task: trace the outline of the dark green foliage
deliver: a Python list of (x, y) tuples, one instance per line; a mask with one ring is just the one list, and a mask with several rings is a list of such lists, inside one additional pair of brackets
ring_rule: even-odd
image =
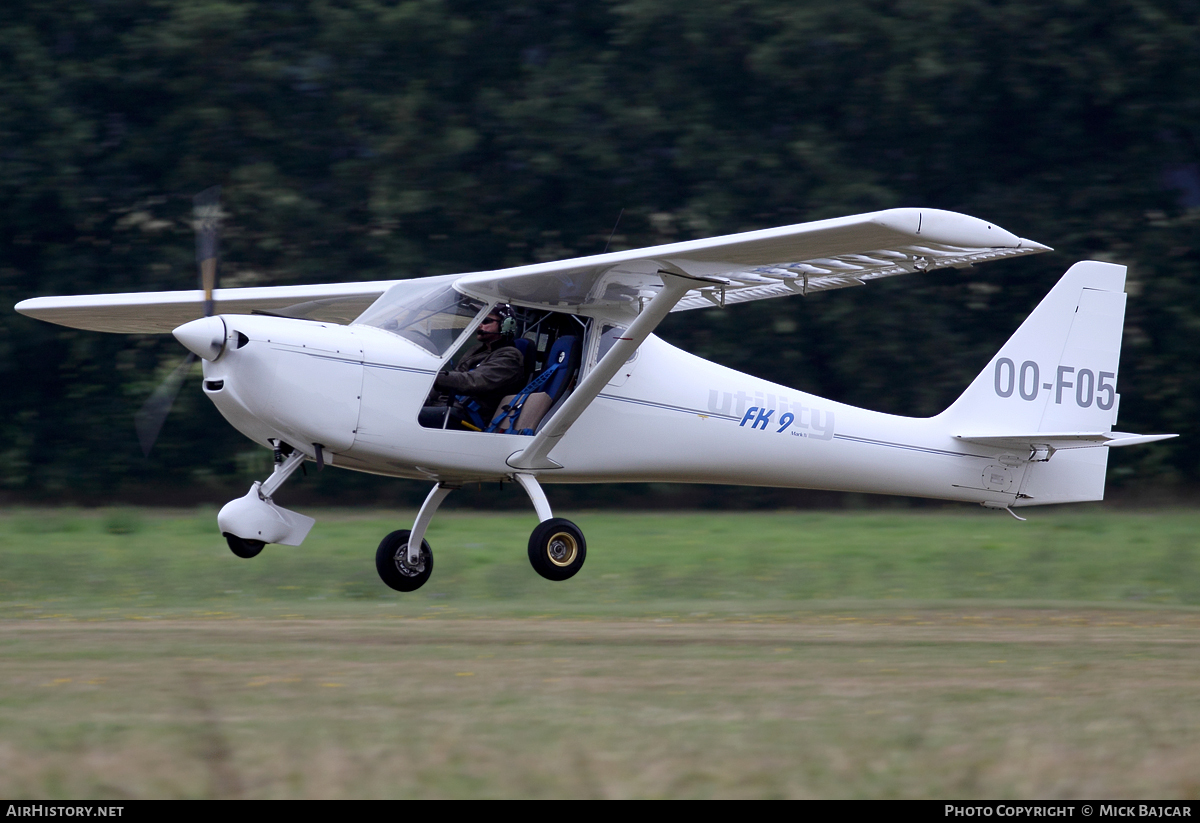
[[(224, 190), (223, 274), (228, 286), (393, 278), (491, 268), (602, 250), (620, 210), (617, 249), (904, 205), (963, 210), (1055, 247), (1056, 253), (967, 272), (915, 276), (865, 289), (672, 316), (662, 330), (667, 339), (732, 366), (844, 401), (901, 414), (934, 414), (954, 398), (1066, 267), (1079, 258), (1102, 258), (1131, 265), (1120, 429), (1183, 432), (1181, 440), (1113, 456), (1113, 480), (1189, 484), (1200, 480), (1199, 369), (1192, 348), (1200, 323), (1200, 64), (1193, 58), (1200, 25), (1187, 2), (964, 2), (947, 4), (761, 0), (708, 4), (675, 2), (505, 3), (347, 0), (280, 3), (52, 0), (8, 4), (0, 31), (0, 292), (9, 305), (34, 295), (190, 287), (195, 280), (189, 213), (191, 195), (214, 183)], [(0, 324), (0, 484), (15, 494), (115, 497), (244, 481), (249, 447), (194, 390), (184, 392), (150, 461), (141, 459), (129, 421), (160, 376), (183, 356), (174, 342), (67, 331), (8, 314)], [(363, 494), (375, 481), (342, 476), (324, 489)]]

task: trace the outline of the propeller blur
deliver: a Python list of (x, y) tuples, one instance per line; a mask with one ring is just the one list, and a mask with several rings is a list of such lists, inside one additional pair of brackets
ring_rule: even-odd
[[(194, 223), (196, 234), (196, 256), (203, 296), (202, 309), (204, 318), (211, 318), (214, 311), (213, 294), (218, 282), (217, 259), (220, 205), (220, 186), (213, 186), (194, 197)], [(135, 416), (135, 427), (143, 454), (149, 455), (187, 375), (201, 352), (184, 342), (190, 353), (185, 358), (156, 389)]]

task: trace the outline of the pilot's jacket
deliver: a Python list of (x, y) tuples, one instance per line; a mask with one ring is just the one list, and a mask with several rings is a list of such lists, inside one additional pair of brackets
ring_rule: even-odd
[(454, 395), (465, 395), (479, 401), (481, 416), (486, 420), (490, 420), (504, 396), (517, 393), (525, 384), (523, 357), (519, 350), (507, 342), (501, 340), (491, 344), (481, 343), (467, 352), (452, 371), (438, 373), (434, 383), (434, 390), (426, 405), (452, 405)]

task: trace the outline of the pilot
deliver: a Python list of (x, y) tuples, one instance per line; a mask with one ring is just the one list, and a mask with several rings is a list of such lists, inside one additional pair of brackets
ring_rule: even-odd
[(525, 383), (523, 354), (511, 343), (518, 327), (511, 307), (500, 303), (490, 311), (477, 330), (478, 344), (463, 355), (453, 370), (440, 372), (435, 379), (434, 386), (420, 414), (419, 422), (424, 427), (482, 430), (489, 425), (502, 398), (520, 391)]

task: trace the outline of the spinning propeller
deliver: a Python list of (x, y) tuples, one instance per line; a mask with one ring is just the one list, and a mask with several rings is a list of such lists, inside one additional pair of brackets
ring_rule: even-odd
[[(217, 270), (220, 205), (220, 186), (215, 186), (203, 191), (194, 198), (194, 225), (196, 233), (196, 255), (203, 295), (203, 318), (212, 317), (214, 312), (213, 294), (218, 282)], [(187, 345), (192, 350), (156, 389), (135, 416), (135, 427), (143, 453), (148, 456), (160, 432), (187, 375), (197, 358), (194, 345)]]

